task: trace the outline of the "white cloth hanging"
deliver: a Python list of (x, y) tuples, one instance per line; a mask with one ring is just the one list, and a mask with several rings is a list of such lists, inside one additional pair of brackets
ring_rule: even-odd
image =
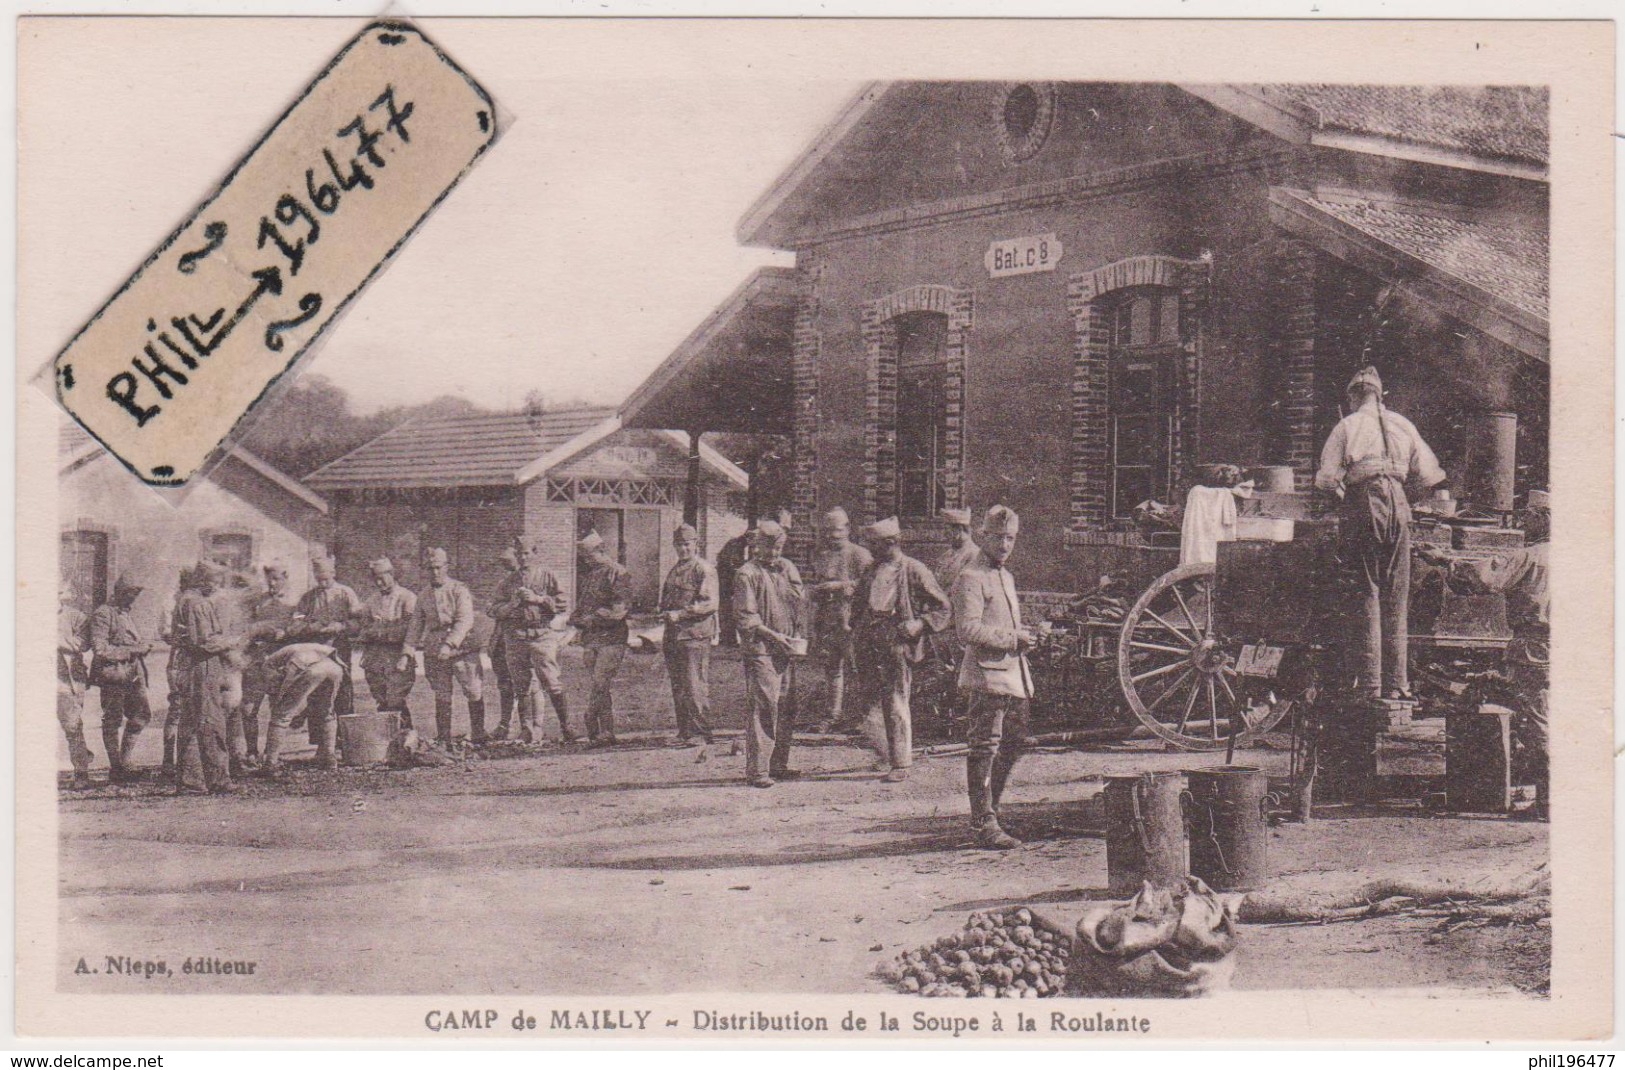
[(1180, 565), (1195, 563), (1216, 563), (1218, 542), (1235, 540), (1237, 527), (1237, 497), (1249, 496), (1250, 491), (1245, 487), (1225, 488), (1193, 486), (1188, 493), (1184, 509), (1181, 534)]

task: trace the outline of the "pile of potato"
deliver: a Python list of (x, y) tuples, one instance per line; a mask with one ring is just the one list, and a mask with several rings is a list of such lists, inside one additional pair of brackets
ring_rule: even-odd
[(1035, 924), (1032, 912), (1023, 908), (1007, 912), (973, 913), (962, 932), (942, 937), (934, 943), (906, 953), (877, 967), (877, 974), (902, 992), (932, 997), (977, 997), (1036, 998), (1061, 995), (1066, 980), (1069, 940)]

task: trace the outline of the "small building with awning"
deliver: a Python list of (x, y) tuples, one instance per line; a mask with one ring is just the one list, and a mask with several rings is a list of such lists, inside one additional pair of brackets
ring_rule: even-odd
[(304, 478), (332, 504), (334, 549), (340, 579), (363, 590), (369, 578), (368, 561), (390, 556), (402, 581), (415, 588), (423, 583), (422, 556), (432, 546), (448, 550), (454, 576), (469, 584), (483, 608), (503, 576), (499, 555), (517, 537), (541, 547), (541, 562), (554, 572), (573, 599), (578, 568), (576, 539), (597, 530), (612, 554), (632, 571), (634, 610), (654, 609), (661, 580), (675, 559), (670, 534), (686, 518), (700, 530), (703, 546), (711, 553), (744, 528), (745, 473), (710, 447), (700, 444), (692, 480), (687, 438), (670, 430), (623, 429), (613, 408), (579, 408), (540, 413), (474, 414), (409, 420)]
[(817, 513), (840, 504), (859, 522), (897, 514), (915, 555), (929, 557), (944, 538), (941, 509), (1008, 503), (1024, 517), (1018, 576), (1035, 590), (1085, 591), (1106, 571), (1140, 584), (1172, 565), (1170, 551), (1150, 545), (1133, 516), (1144, 500), (1181, 503), (1201, 464), (1289, 467), (1297, 489), (1306, 490), (1350, 376), (1365, 363), (1379, 367), (1393, 408), (1409, 416), (1441, 457), (1458, 498), (1495, 510), (1508, 505), (1483, 472), (1486, 457), (1515, 469), (1516, 493), (1546, 484), (1549, 381), (1547, 105), (1543, 88), (1066, 83), (895, 82), (867, 84), (742, 218), (741, 243), (795, 253), (795, 269), (763, 269), (744, 282), (620, 407), (622, 426), (787, 435), (792, 445), (795, 552), (805, 553)]

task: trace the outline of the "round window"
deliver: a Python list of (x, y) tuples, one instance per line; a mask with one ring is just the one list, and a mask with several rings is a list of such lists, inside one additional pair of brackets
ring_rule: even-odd
[(1017, 163), (1029, 159), (1041, 149), (1049, 134), (1054, 115), (1055, 101), (1054, 87), (1046, 83), (1013, 83), (1004, 87), (998, 103), (996, 128), (1001, 149), (1007, 160)]

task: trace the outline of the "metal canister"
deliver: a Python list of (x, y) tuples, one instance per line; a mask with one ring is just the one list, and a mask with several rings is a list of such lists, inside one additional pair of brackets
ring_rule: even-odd
[(1269, 777), (1259, 768), (1231, 765), (1188, 771), (1190, 803), (1190, 872), (1218, 891), (1244, 891), (1259, 888), (1267, 876), (1267, 827), (1265, 817), (1265, 800)]
[(1104, 795), (1109, 892), (1118, 895), (1133, 895), (1146, 880), (1160, 888), (1179, 889), (1185, 887), (1187, 872), (1185, 833), (1182, 805), (1183, 775), (1178, 772), (1148, 772), (1135, 775), (1107, 777)]

